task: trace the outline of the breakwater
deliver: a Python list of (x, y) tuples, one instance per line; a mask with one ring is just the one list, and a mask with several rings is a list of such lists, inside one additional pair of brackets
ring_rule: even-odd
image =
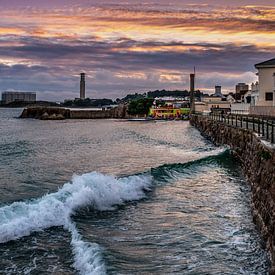
[(190, 120), (191, 125), (192, 125), (199, 129), (203, 135), (210, 139), (215, 145), (228, 145), (240, 160), (244, 171), (251, 185), (252, 192), (252, 196), (251, 200), (252, 204), (253, 218), (255, 223), (261, 232), (266, 244), (267, 249), (270, 251), (272, 265), (270, 270), (270, 274), (275, 275), (275, 149), (273, 149), (269, 146), (264, 144), (257, 135), (254, 134), (251, 130), (243, 129), (232, 126), (201, 116), (193, 115)]
[(19, 118), (32, 118), (44, 120), (50, 120), (73, 119), (97, 119), (120, 118), (130, 118), (127, 112), (127, 107), (124, 105), (118, 105), (120, 106), (110, 109), (104, 110), (82, 109), (73, 109), (58, 107), (29, 107), (25, 108)]

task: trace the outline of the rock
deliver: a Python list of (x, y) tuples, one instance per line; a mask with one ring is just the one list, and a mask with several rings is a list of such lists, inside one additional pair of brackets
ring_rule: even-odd
[(56, 116), (57, 117), (55, 113), (54, 113), (47, 118), (50, 120), (56, 120)]
[(48, 120), (49, 118), (49, 114), (46, 112), (44, 112), (40, 118), (42, 120)]
[(58, 114), (56, 117), (57, 120), (64, 120), (65, 118), (62, 114)]

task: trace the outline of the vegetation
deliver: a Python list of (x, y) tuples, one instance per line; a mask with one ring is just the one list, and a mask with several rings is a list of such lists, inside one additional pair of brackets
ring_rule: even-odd
[(67, 107), (100, 107), (106, 105), (111, 105), (115, 103), (110, 99), (102, 98), (104, 99), (93, 99), (87, 98), (85, 99), (81, 99), (69, 100), (65, 101), (63, 105)]
[(131, 101), (141, 99), (146, 97), (146, 93), (140, 94), (138, 93), (134, 93), (136, 94), (129, 94), (123, 98), (121, 99), (117, 98), (116, 101), (118, 103), (127, 103)]
[(149, 110), (153, 103), (154, 99), (152, 98), (139, 98), (141, 99), (134, 100), (129, 103), (128, 108), (128, 113), (131, 115), (147, 115), (149, 112)]
[(265, 160), (268, 160), (272, 158), (270, 157), (272, 157), (270, 152), (263, 150), (262, 151), (258, 153), (261, 158)]
[[(149, 97), (147, 98), (166, 97), (187, 97), (190, 95), (189, 91), (185, 90), (176, 90), (170, 91), (166, 90), (162, 89), (164, 90), (158, 90), (146, 92), (141, 94), (141, 93), (128, 94), (128, 95), (121, 99), (117, 98), (116, 101), (118, 103), (127, 103), (133, 100), (137, 100), (139, 99)], [(200, 90), (196, 90), (194, 93), (195, 97), (200, 98), (203, 94)]]
[(189, 96), (189, 92), (186, 90), (181, 91), (179, 90), (170, 91), (164, 90), (157, 90), (153, 91), (149, 91), (147, 94), (148, 97), (153, 97), (151, 98), (160, 97), (169, 97), (167, 96), (176, 97), (184, 97)]

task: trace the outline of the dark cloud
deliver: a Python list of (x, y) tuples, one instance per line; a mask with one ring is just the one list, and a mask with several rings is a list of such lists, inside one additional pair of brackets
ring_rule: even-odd
[[(60, 0), (49, 3), (31, 0), (22, 1), (10, 0), (1, 0), (2, 16), (0, 31), (0, 89), (34, 90), (39, 92), (39, 97), (60, 100), (65, 98), (78, 96), (79, 82), (78, 75), (82, 70), (88, 73), (87, 85), (88, 95), (92, 97), (116, 97), (131, 91), (143, 91), (155, 89), (181, 89), (188, 88), (188, 74), (195, 65), (198, 71), (198, 86), (208, 89), (218, 83), (233, 88), (236, 82), (254, 81), (253, 65), (266, 59), (273, 58), (275, 54), (275, 46), (271, 40), (275, 27), (273, 7), (238, 7), (230, 8), (213, 6), (217, 4), (232, 5), (231, 1), (208, 1), (206, 6), (201, 0), (181, 3), (173, 0), (169, 1), (160, 0), (156, 3), (149, 0), (140, 5), (140, 1), (135, 0), (125, 1), (106, 1), (99, 3), (93, 0), (78, 1), (74, 0)], [(241, 3), (248, 5), (256, 2), (246, 0)], [(269, 0), (265, 0), (261, 4), (269, 4)], [(199, 37), (198, 29), (203, 37)], [(206, 41), (201, 44), (196, 41)], [(10, 7), (17, 7), (15, 11)]]
[[(68, 41), (57, 41), (46, 39), (39, 39), (34, 38), (24, 45), (0, 47), (0, 57), (24, 58), (40, 65), (0, 65), (0, 88), (7, 89), (11, 88), (15, 89), (40, 91), (41, 99), (50, 94), (55, 100), (78, 96), (78, 73), (83, 70), (88, 73), (87, 87), (91, 97), (109, 96), (114, 98), (130, 91), (145, 91), (151, 89), (166, 89), (188, 88), (188, 73), (195, 65), (205, 80), (201, 79), (199, 83), (205, 87), (211, 87), (220, 81), (226, 85), (234, 85), (235, 81), (239, 81), (243, 79), (232, 78), (225, 81), (224, 75), (241, 74), (247, 71), (254, 71), (253, 65), (262, 60), (273, 57), (269, 49), (260, 49), (253, 45), (241, 46), (230, 44), (218, 45), (220, 44), (198, 43), (191, 44), (175, 42), (165, 43), (151, 41), (143, 42), (126, 39), (121, 39), (111, 42), (104, 42), (93, 39), (84, 42)], [(160, 79), (160, 75), (167, 72), (172, 74), (181, 76), (180, 81), (175, 83), (168, 78), (164, 81)], [(162, 51), (130, 51), (136, 47), (144, 49), (154, 47), (162, 47)], [(216, 72), (218, 75), (206, 75), (210, 72)], [(179, 51), (177, 47), (182, 47), (185, 51)]]
[[(0, 57), (21, 58), (23, 57), (33, 62), (43, 64), (42, 68), (53, 69), (66, 67), (69, 66), (77, 71), (82, 69), (89, 70), (96, 70), (100, 69), (113, 70), (122, 70), (137, 71), (146, 69), (169, 70), (182, 70), (198, 66), (204, 71), (235, 72), (242, 72), (253, 68), (254, 63), (273, 56), (275, 52), (275, 47), (265, 48), (260, 49), (254, 45), (248, 45), (240, 46), (233, 43), (221, 44), (199, 43), (184, 43), (174, 42), (164, 43), (151, 41), (143, 42), (126, 39), (122, 39), (111, 42), (106, 42), (94, 40), (84, 41), (58, 41), (46, 39), (33, 39), (24, 45), (18, 46), (4, 46), (0, 47)], [(135, 47), (143, 49), (142, 51), (135, 51)], [(156, 50), (150, 50), (153, 46)], [(179, 47), (183, 48), (180, 51)], [(161, 48), (161, 50), (156, 49)]]

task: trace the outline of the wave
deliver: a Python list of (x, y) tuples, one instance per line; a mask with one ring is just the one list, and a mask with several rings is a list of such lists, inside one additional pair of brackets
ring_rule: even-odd
[(64, 226), (72, 235), (71, 244), (73, 252), (74, 258), (74, 268), (84, 275), (90, 274), (91, 275), (106, 274), (106, 270), (105, 265), (101, 256), (101, 250), (98, 244), (94, 243), (90, 243), (83, 241), (81, 236), (78, 231), (74, 223), (70, 222)]
[(153, 176), (155, 182), (161, 183), (165, 182), (166, 183), (188, 175), (196, 173), (196, 170), (203, 166), (215, 163), (223, 163), (227, 160), (232, 158), (228, 158), (230, 154), (228, 148), (222, 147), (214, 150), (201, 152), (196, 152), (197, 158), (193, 160), (183, 163), (164, 164), (164, 165), (151, 169), (151, 176)]
[(186, 168), (215, 161), (223, 157), (226, 152), (224, 148), (198, 154), (199, 159), (182, 164), (175, 164), (165, 165), (152, 169), (147, 173), (120, 178), (95, 172), (79, 175), (74, 175), (71, 181), (65, 184), (56, 193), (47, 194), (41, 198), (23, 202), (15, 202), (10, 205), (6, 206), (0, 208), (0, 243), (4, 243), (13, 240), (29, 235), (33, 232), (39, 231), (56, 226), (62, 226), (71, 233), (71, 244), (74, 257), (74, 267), (82, 274), (105, 274), (106, 272), (103, 260), (102, 260), (100, 247), (94, 243), (89, 243), (83, 240), (71, 218), (77, 210), (88, 206), (100, 211), (111, 210), (118, 206), (130, 201), (140, 200), (146, 197), (146, 193), (152, 189), (154, 183), (161, 180), (166, 182), (186, 172)]
[(21, 237), (30, 235), (33, 232), (38, 231), (55, 226), (62, 226), (71, 233), (71, 245), (73, 249), (75, 264), (75, 268), (82, 274), (104, 274), (105, 268), (100, 255), (100, 250), (97, 244), (91, 244), (83, 241), (75, 226), (71, 221), (71, 217), (77, 209), (87, 206), (91, 206), (99, 210), (108, 210), (113, 209), (115, 205), (120, 205), (128, 201), (138, 200), (145, 197), (145, 192), (150, 190), (152, 184), (152, 180), (151, 176), (139, 175), (118, 179), (114, 177), (101, 174), (96, 172), (93, 172), (79, 176), (75, 175), (71, 182), (67, 183), (60, 189), (56, 193), (48, 194), (38, 199), (25, 202), (16, 202), (10, 205), (0, 208), (0, 243), (4, 243)]

